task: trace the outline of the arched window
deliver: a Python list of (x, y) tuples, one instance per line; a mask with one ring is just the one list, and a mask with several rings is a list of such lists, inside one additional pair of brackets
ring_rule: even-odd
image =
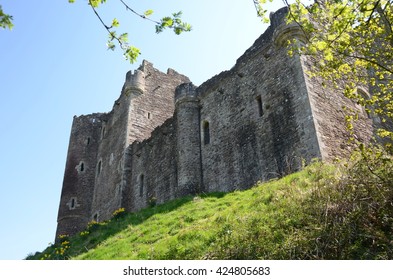
[(144, 186), (144, 174), (140, 174), (139, 179), (139, 194), (141, 198), (143, 196)]
[(204, 121), (203, 124), (203, 141), (204, 145), (206, 145), (210, 143), (210, 132), (209, 123), (208, 121)]
[(80, 171), (83, 172), (84, 170), (84, 164), (82, 161), (80, 164)]

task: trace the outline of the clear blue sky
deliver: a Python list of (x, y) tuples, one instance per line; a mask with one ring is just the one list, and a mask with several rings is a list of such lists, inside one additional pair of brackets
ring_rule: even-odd
[[(132, 65), (124, 60), (120, 51), (106, 51), (106, 31), (100, 24), (85, 0), (76, 0), (76, 4), (69, 4), (67, 0), (40, 0), (36, 1), (0, 0), (4, 11), (14, 16), (15, 27), (12, 31), (0, 30), (0, 127), (0, 223), (0, 259), (23, 259), (30, 253), (43, 250), (55, 237), (56, 223), (72, 118), (76, 115), (110, 111), (121, 90), (127, 70), (138, 68), (143, 58), (149, 61), (161, 71), (171, 68), (188, 76), (197, 86), (217, 74), (232, 67), (237, 59), (263, 32), (266, 27), (256, 16), (252, 0), (164, 0), (126, 0), (129, 5), (142, 12), (150, 8), (156, 11), (152, 18), (159, 18), (179, 10), (183, 10), (183, 19), (192, 24), (193, 32), (177, 36), (170, 31), (157, 35), (154, 31), (154, 25), (135, 17), (121, 6), (119, 1), (113, 0), (99, 9), (109, 24), (115, 15), (120, 22), (122, 32), (129, 32), (130, 41), (143, 51), (137, 64)], [(283, 5), (281, 1), (276, 1), (275, 10)]]

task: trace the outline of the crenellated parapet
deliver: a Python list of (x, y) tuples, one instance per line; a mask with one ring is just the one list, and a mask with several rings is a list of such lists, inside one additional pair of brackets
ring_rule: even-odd
[[(111, 219), (113, 211), (123, 207), (128, 211), (136, 211), (148, 206), (185, 196), (217, 191), (224, 192), (249, 188), (259, 181), (263, 181), (295, 171), (301, 167), (301, 162), (310, 162), (313, 158), (332, 159), (347, 151), (343, 141), (347, 135), (342, 105), (351, 108), (357, 105), (335, 90), (320, 87), (318, 79), (309, 78), (306, 71), (313, 61), (305, 57), (289, 56), (285, 46), (289, 40), (296, 39), (300, 45), (307, 41), (307, 36), (296, 23), (286, 24), (288, 8), (283, 8), (270, 15), (271, 25), (239, 59), (231, 69), (215, 76), (198, 87), (192, 84), (188, 78), (172, 69), (162, 72), (145, 60), (137, 70), (127, 72), (120, 97), (115, 101), (112, 112), (75, 117), (71, 132), (59, 210), (57, 234), (74, 234), (83, 230), (92, 219), (99, 221)], [(373, 130), (366, 113), (361, 120), (361, 130), (356, 134), (367, 139)]]
[[(307, 35), (300, 25), (296, 22), (288, 23), (285, 22), (286, 17), (281, 16), (283, 21), (278, 25), (273, 34), (273, 41), (275, 45), (280, 47), (282, 46), (286, 46), (288, 43), (288, 41), (292, 41), (294, 39), (303, 44), (307, 43)], [(275, 14), (272, 14), (271, 17), (272, 18), (276, 17)]]
[(175, 91), (175, 104), (177, 107), (180, 103), (184, 102), (188, 102), (190, 101), (194, 102), (198, 102), (198, 97), (196, 89), (197, 87), (191, 83), (185, 83), (178, 86)]
[(132, 91), (136, 91), (142, 94), (145, 92), (145, 73), (141, 70), (136, 70), (133, 72), (131, 71), (127, 72), (125, 82), (123, 86), (122, 93), (128, 94)]

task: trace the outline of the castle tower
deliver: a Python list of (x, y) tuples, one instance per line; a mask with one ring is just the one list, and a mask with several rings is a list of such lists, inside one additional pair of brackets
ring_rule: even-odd
[[(189, 81), (188, 78), (170, 69), (165, 73), (158, 71), (150, 62), (144, 61), (137, 70), (128, 72), (122, 90), (120, 98), (116, 101), (112, 110), (108, 115), (107, 123), (103, 123), (100, 144), (97, 156), (96, 176), (91, 218), (100, 221), (110, 219), (114, 211), (128, 204), (123, 196), (135, 187), (128, 179), (132, 170), (128, 146), (135, 142), (142, 142), (150, 137), (153, 130), (162, 124), (174, 114), (174, 92), (177, 85)], [(145, 177), (146, 185), (150, 180), (146, 170), (141, 170)]]
[(94, 114), (85, 116), (74, 117), (70, 139), (62, 190), (58, 214), (58, 225), (56, 235), (56, 240), (59, 235), (67, 234), (71, 235), (81, 231), (85, 228), (90, 219), (90, 215), (92, 199), (92, 195), (94, 187), (96, 160), (99, 142), (98, 141), (101, 128), (102, 118), (103, 114)]
[(289, 10), (285, 7), (270, 15), (271, 24), (275, 27), (272, 38), (272, 45), (279, 56), (285, 60), (285, 65), (287, 69), (282, 69), (283, 76), (280, 78), (292, 86), (281, 91), (280, 95), (285, 98), (277, 103), (275, 108), (283, 111), (276, 114), (272, 121), (273, 129), (276, 133), (272, 133), (273, 138), (273, 147), (277, 169), (280, 174), (284, 174), (300, 169), (302, 160), (308, 162), (314, 158), (321, 158), (321, 145), (317, 133), (315, 119), (315, 113), (313, 105), (310, 101), (310, 93), (314, 90), (310, 86), (304, 65), (306, 58), (295, 54), (292, 56), (288, 56), (288, 42), (295, 42), (300, 46), (307, 43), (307, 36), (302, 28), (296, 23), (286, 23), (286, 15)]
[[(151, 63), (144, 61), (136, 71), (128, 71), (120, 96), (115, 102), (112, 110), (108, 113), (75, 117), (72, 128), (59, 210), (57, 234), (67, 234), (72, 235), (84, 229), (90, 220), (100, 221), (110, 219), (115, 210), (130, 202), (123, 195), (131, 192), (134, 187), (131, 181), (127, 181), (132, 171), (129, 149), (130, 144), (142, 141), (150, 137), (153, 130), (160, 126), (169, 118), (173, 116), (174, 108), (174, 92), (176, 87), (183, 83), (190, 82), (188, 78), (171, 69), (164, 73), (154, 68)], [(146, 183), (151, 179), (146, 175)]]
[[(304, 56), (289, 56), (286, 41), (296, 38), (300, 45), (306, 41), (305, 33), (295, 24), (285, 24), (287, 9), (281, 9), (271, 15), (271, 25), (237, 61), (234, 67), (215, 76), (196, 88), (187, 77), (169, 69), (165, 74), (156, 69), (146, 60), (137, 71), (127, 73), (121, 95), (109, 113), (75, 117), (72, 127), (61, 199), (59, 209), (57, 234), (73, 234), (82, 230), (93, 219), (100, 221), (110, 219), (116, 209), (123, 207), (130, 211), (136, 211), (148, 206), (195, 193), (238, 190), (252, 187), (257, 181), (264, 181), (293, 172), (300, 168), (303, 161), (310, 162), (313, 158), (332, 159), (348, 154), (344, 143), (348, 138), (342, 106), (353, 108), (357, 105), (335, 89), (320, 86), (318, 79), (307, 75), (314, 61)], [(372, 123), (365, 113), (359, 120), (362, 126), (354, 132), (361, 137), (368, 138), (372, 136)]]
[[(298, 97), (305, 100), (297, 103), (302, 106), (294, 109), (299, 126), (302, 127), (302, 136), (300, 142), (299, 149), (303, 158), (307, 160), (317, 157), (326, 160), (330, 160), (341, 157), (348, 154), (352, 148), (347, 144), (343, 144), (345, 139), (349, 139), (349, 133), (345, 125), (347, 112), (341, 108), (345, 107), (358, 112), (358, 120), (355, 124), (354, 129), (354, 134), (357, 139), (364, 142), (368, 142), (371, 138), (373, 133), (372, 121), (364, 110), (360, 109), (356, 103), (344, 96), (343, 91), (329, 84), (323, 85), (321, 79), (308, 75), (307, 72), (312, 72), (316, 61), (314, 57), (294, 55), (291, 59), (294, 63), (293, 65), (296, 70), (294, 75), (295, 80), (294, 84), (300, 85)], [(275, 30), (273, 34), (273, 41), (278, 49), (282, 49), (286, 51), (287, 42), (295, 39), (297, 44), (300, 46), (307, 43), (307, 35), (298, 24), (294, 22), (290, 24), (281, 23)], [(283, 20), (283, 17), (273, 15), (272, 22), (278, 23)], [(281, 9), (276, 12), (277, 15), (288, 12), (285, 9)], [(357, 90), (367, 96), (369, 93), (365, 90), (360, 88)], [(348, 81), (344, 80), (340, 81), (344, 84)]]
[(113, 109), (108, 115), (107, 121), (102, 123), (101, 132), (99, 139), (99, 147), (97, 157), (95, 180), (95, 185), (93, 197), (91, 215), (90, 219), (100, 221), (110, 219), (113, 212), (117, 209), (121, 207), (122, 191), (126, 184), (123, 174), (126, 157), (125, 151), (128, 145), (141, 137), (137, 128), (145, 126), (146, 117), (144, 118), (143, 113), (137, 110), (137, 105), (145, 92), (145, 73), (140, 69), (133, 72), (129, 71), (126, 75), (126, 79), (122, 89), (121, 95), (114, 105)]
[(202, 181), (201, 158), (201, 146), (200, 123), (200, 109), (199, 100), (196, 91), (196, 87), (191, 83), (186, 83), (176, 87), (175, 98), (176, 115), (177, 147), (178, 186), (179, 193), (184, 194), (193, 194), (203, 191)]

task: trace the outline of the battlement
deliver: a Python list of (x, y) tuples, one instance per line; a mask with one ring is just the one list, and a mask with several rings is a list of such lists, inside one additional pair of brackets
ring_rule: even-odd
[(127, 71), (125, 82), (123, 86), (122, 93), (129, 94), (129, 92), (134, 90), (139, 91), (142, 95), (145, 91), (145, 74), (142, 70), (137, 69), (139, 70), (132, 71)]
[[(312, 61), (298, 56), (289, 56), (285, 45), (288, 40), (295, 38), (301, 43), (306, 38), (298, 26), (285, 23), (286, 8), (271, 14), (271, 25), (237, 61), (234, 67), (215, 76), (198, 87), (192, 84), (187, 77), (169, 68), (165, 73), (154, 68), (152, 63), (144, 61), (138, 69), (127, 73), (121, 94), (110, 113), (75, 116), (71, 133), (61, 199), (59, 207), (57, 234), (74, 234), (84, 229), (92, 219), (99, 221), (110, 219), (115, 209), (124, 208), (128, 211), (136, 211), (154, 203), (158, 204), (187, 195), (211, 192), (225, 192), (249, 188), (259, 181), (264, 181), (295, 171), (301, 167), (303, 161), (308, 162), (314, 158), (331, 159), (347, 153), (347, 145), (343, 144), (348, 134), (342, 107), (355, 108), (356, 104), (332, 88), (321, 89), (317, 82), (306, 75)], [(364, 113), (359, 115), (360, 126), (355, 129), (355, 133), (367, 141), (372, 135), (372, 120)]]
[(197, 91), (196, 92), (197, 87), (191, 83), (185, 83), (178, 86), (175, 91), (175, 103), (176, 105), (181, 102), (186, 101), (196, 101), (198, 100), (198, 96)]
[(307, 42), (307, 37), (303, 29), (296, 23), (294, 22), (289, 24), (281, 25), (274, 31), (273, 35), (273, 39), (274, 43), (278, 46), (285, 46), (288, 42), (289, 41), (296, 39), (298, 42), (305, 43)]

